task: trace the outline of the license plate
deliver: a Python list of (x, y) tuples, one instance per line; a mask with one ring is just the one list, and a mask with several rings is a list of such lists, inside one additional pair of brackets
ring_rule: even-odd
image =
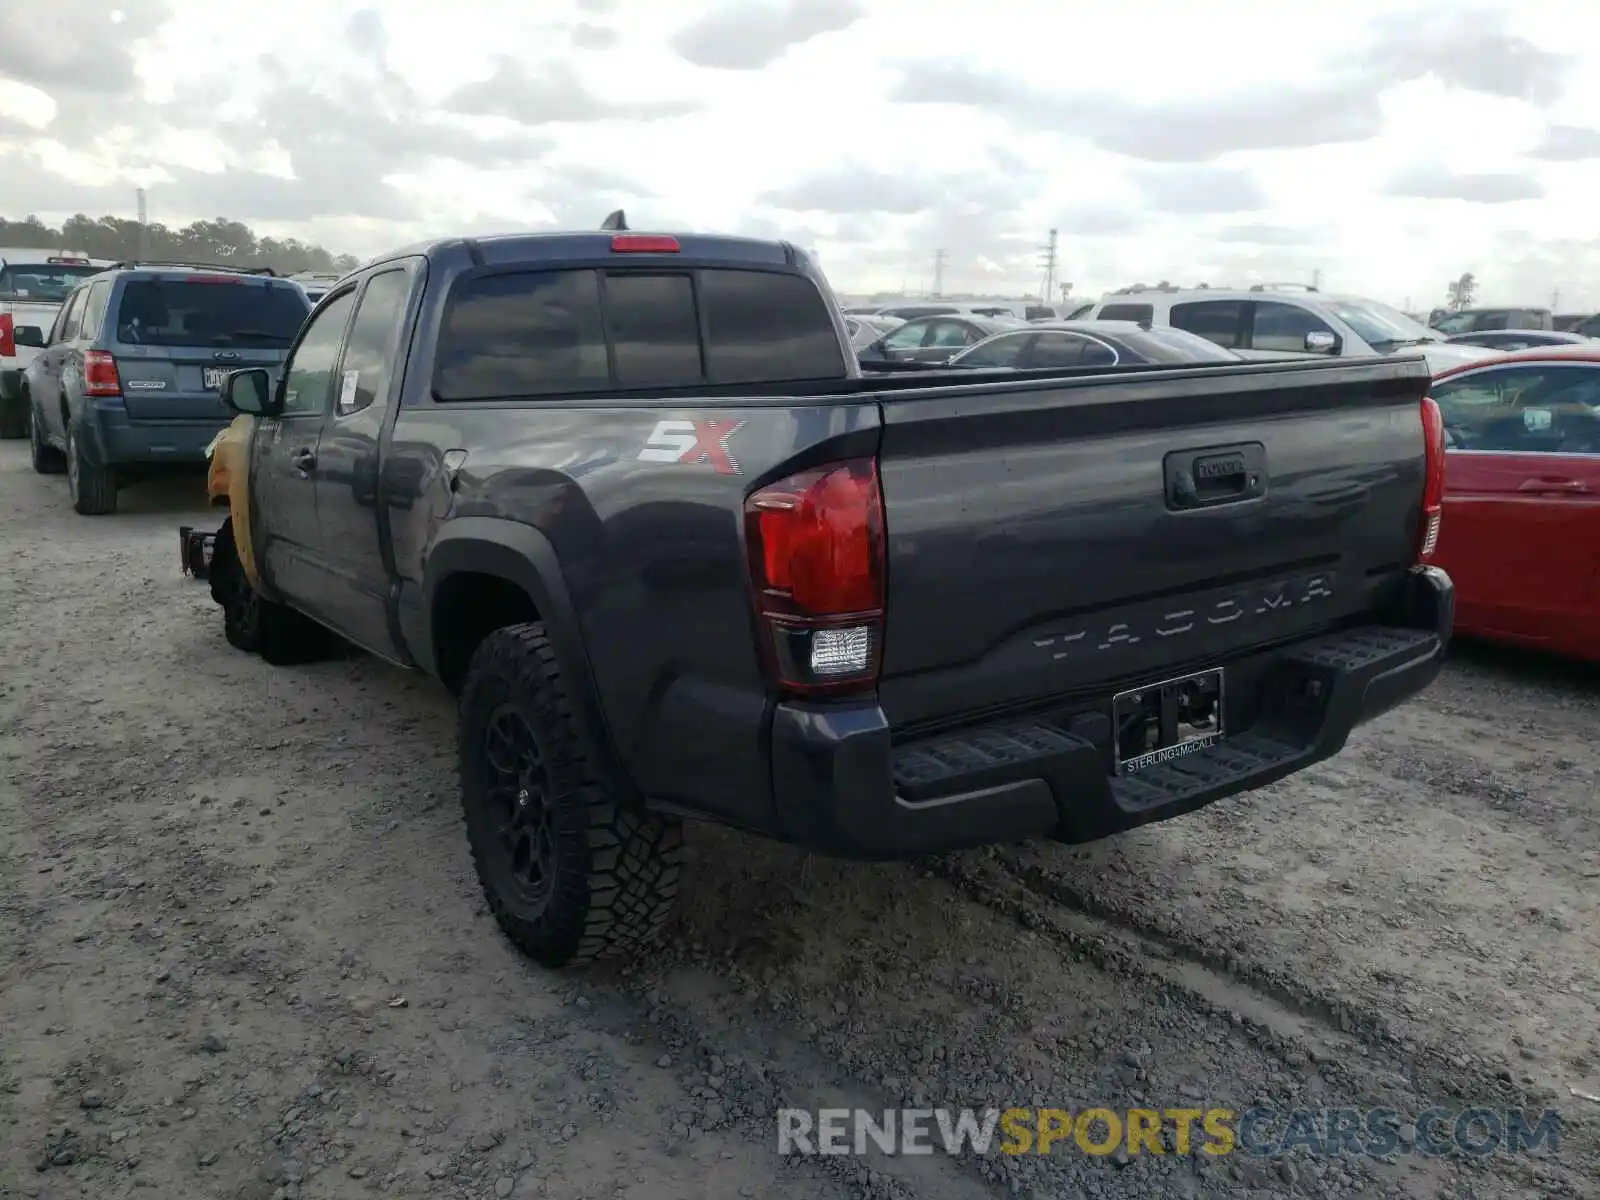
[(203, 368), (203, 384), (206, 388), (220, 391), (223, 387), (230, 370), (226, 368)]
[(1113, 735), (1118, 774), (1132, 774), (1197, 752), (1220, 741), (1224, 735), (1224, 670), (1217, 668), (1129, 689), (1116, 695), (1113, 700)]

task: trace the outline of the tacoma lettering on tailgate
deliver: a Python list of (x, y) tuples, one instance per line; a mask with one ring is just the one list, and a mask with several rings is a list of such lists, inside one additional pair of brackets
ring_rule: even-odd
[(1158, 601), (1117, 611), (1117, 622), (1087, 622), (1051, 636), (1035, 639), (1033, 645), (1058, 660), (1158, 640), (1166, 644), (1213, 627), (1260, 620), (1276, 613), (1333, 597), (1334, 575), (1328, 571), (1250, 585), (1210, 594), (1204, 601)]

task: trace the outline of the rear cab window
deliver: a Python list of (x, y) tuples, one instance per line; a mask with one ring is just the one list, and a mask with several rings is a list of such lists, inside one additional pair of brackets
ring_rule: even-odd
[(439, 335), (433, 392), (439, 401), (468, 401), (655, 387), (764, 384), (846, 378), (840, 339), (820, 290), (806, 277), (756, 269), (705, 268), (696, 270), (523, 270), (464, 277), (452, 286)]
[(237, 345), (266, 349), (288, 348), (310, 309), (303, 292), (297, 285), (248, 276), (196, 276), (124, 277), (115, 305), (114, 326), (108, 330), (122, 344), (172, 347)]
[(90, 265), (6, 263), (0, 270), (0, 302), (17, 302), (47, 304), (58, 304), (64, 301), (75, 286), (84, 279), (99, 273), (106, 268)]

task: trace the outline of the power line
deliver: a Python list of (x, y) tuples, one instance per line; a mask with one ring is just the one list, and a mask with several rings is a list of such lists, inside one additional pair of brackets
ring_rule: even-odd
[(943, 281), (944, 269), (947, 258), (947, 252), (941, 248), (934, 251), (933, 262), (933, 278), (931, 295), (934, 299), (941, 297), (943, 293)]

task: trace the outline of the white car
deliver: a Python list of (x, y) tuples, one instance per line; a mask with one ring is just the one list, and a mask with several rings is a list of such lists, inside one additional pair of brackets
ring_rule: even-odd
[(1106, 295), (1085, 314), (1090, 319), (1125, 320), (1184, 329), (1251, 359), (1297, 358), (1309, 355), (1370, 356), (1419, 353), (1435, 372), (1491, 356), (1492, 351), (1472, 346), (1446, 343), (1445, 336), (1389, 306), (1362, 297), (1324, 293), (1312, 288), (1288, 291), (1260, 284), (1247, 289), (1210, 288), (1125, 290)]

